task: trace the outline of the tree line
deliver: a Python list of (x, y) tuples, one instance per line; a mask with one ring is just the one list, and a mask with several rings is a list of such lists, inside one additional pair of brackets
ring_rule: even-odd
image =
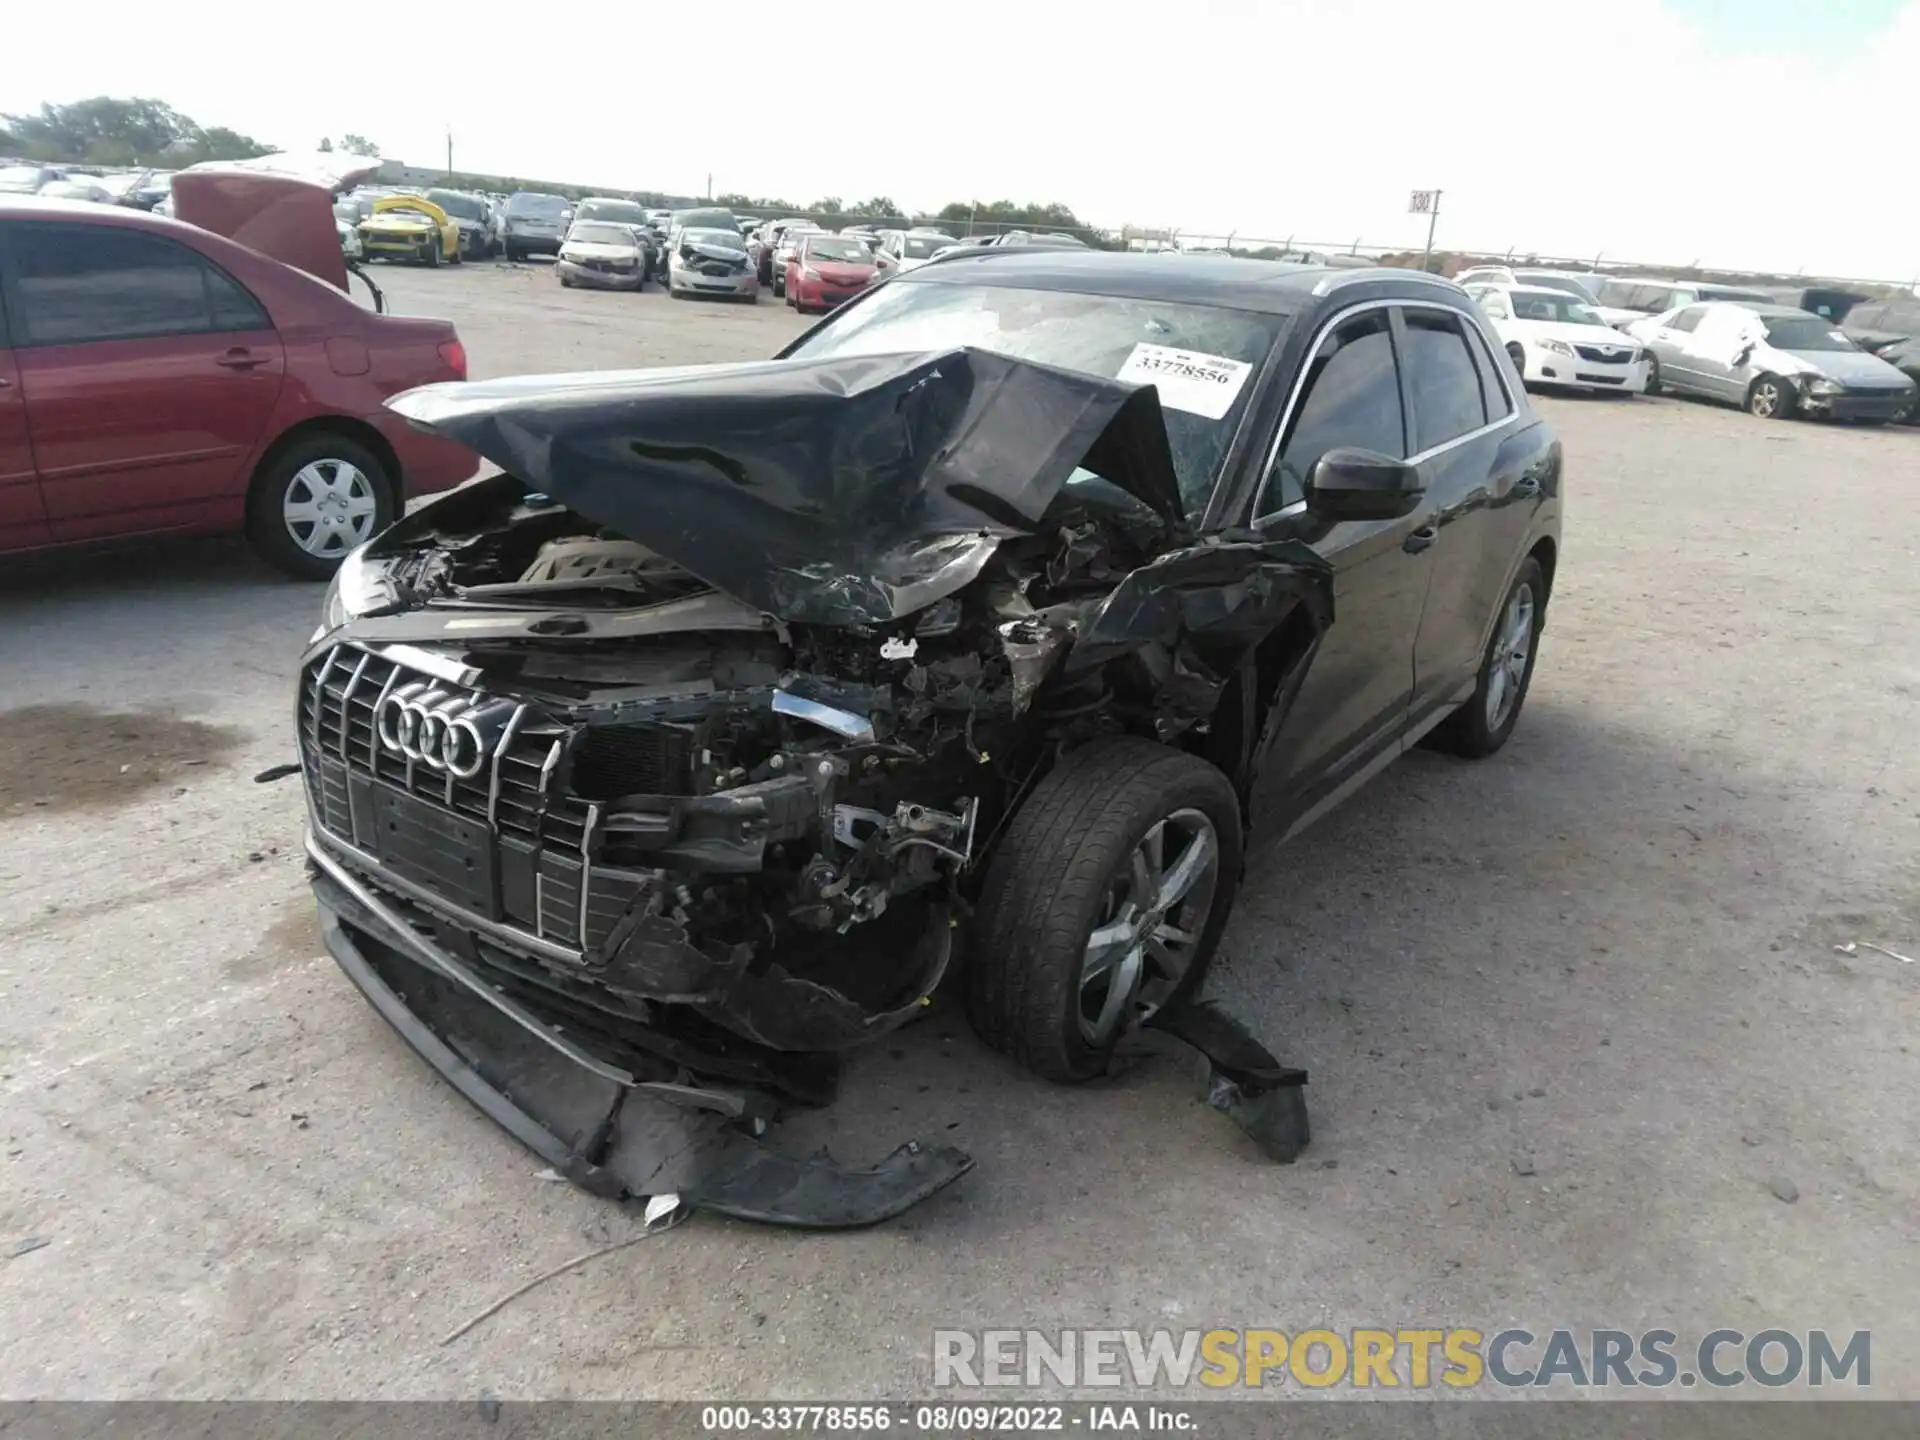
[(201, 161), (246, 159), (269, 153), (277, 147), (226, 127), (203, 126), (159, 100), (100, 96), (64, 105), (45, 104), (35, 115), (0, 114), (0, 154), (38, 161), (109, 166), (163, 165), (176, 168)]
[[(225, 127), (204, 126), (159, 100), (98, 96), (63, 105), (45, 104), (33, 115), (0, 114), (0, 154), (36, 161), (109, 166), (181, 166), (208, 160), (235, 160), (263, 155), (280, 148)], [(1064, 203), (1020, 203), (1007, 199), (954, 201), (931, 213), (911, 213), (884, 193), (850, 203), (832, 194), (803, 205), (786, 198), (728, 193), (709, 203), (763, 216), (802, 215), (844, 221), (901, 219), (993, 230), (1019, 228), (1088, 232), (1092, 230)], [(381, 148), (366, 136), (349, 132), (319, 140), (318, 150), (379, 156)], [(671, 209), (702, 202), (651, 191), (619, 191), (645, 204)], [(441, 181), (459, 188), (495, 189), (515, 182), (474, 174), (458, 174)], [(605, 192), (574, 185), (548, 187), (573, 197)]]

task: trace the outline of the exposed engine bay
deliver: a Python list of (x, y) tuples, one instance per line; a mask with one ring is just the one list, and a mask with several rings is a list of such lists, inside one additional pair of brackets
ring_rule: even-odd
[[(318, 889), (342, 965), (429, 1057), (438, 1043), (541, 1127), (574, 1177), (608, 1194), (679, 1193), (734, 1213), (805, 1223), (859, 1223), (902, 1209), (971, 1165), (957, 1150), (907, 1147), (877, 1172), (826, 1171), (740, 1147), (783, 1099), (817, 1104), (831, 1095), (834, 1056), (921, 1014), (953, 961), (980, 871), (1009, 815), (1061, 754), (1104, 736), (1135, 735), (1207, 756), (1246, 791), (1262, 724), (1300, 678), (1332, 611), (1325, 566), (1295, 543), (1187, 532), (1151, 392), (966, 351), (835, 364), (833, 376), (713, 366), (690, 380), (591, 377), (584, 393), (528, 395), (525, 381), (415, 391), (395, 407), (508, 468), (419, 508), (345, 567), (304, 669), (298, 717)], [(529, 1077), (540, 1068), (472, 1038), (500, 1020), (614, 1088), (606, 1115), (562, 1123)], [(768, 443), (717, 454), (712, 441), (736, 392), (754, 397)], [(699, 400), (709, 442), (692, 447), (674, 431)]]

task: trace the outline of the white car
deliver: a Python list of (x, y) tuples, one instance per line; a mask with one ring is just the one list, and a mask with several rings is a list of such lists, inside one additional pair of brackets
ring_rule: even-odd
[(1639, 394), (1646, 389), (1648, 368), (1642, 345), (1610, 326), (1592, 306), (1561, 290), (1515, 285), (1472, 285), (1467, 288), (1494, 329), (1525, 382), (1591, 391)]
[(668, 286), (670, 298), (679, 299), (693, 294), (744, 300), (751, 303), (758, 299), (759, 281), (743, 238), (737, 229), (696, 227), (677, 230), (669, 258)]
[(650, 251), (636, 233), (636, 226), (622, 220), (574, 220), (557, 254), (554, 269), (562, 287), (579, 286), (639, 290), (644, 288)]
[(887, 232), (879, 252), (890, 260), (893, 270), (902, 273), (915, 269), (925, 264), (939, 251), (956, 243), (954, 238), (940, 231), (916, 228), (911, 230)]
[(1510, 286), (1520, 283), (1511, 267), (1497, 266), (1480, 266), (1467, 269), (1452, 278), (1463, 287), (1486, 285), (1503, 285)]

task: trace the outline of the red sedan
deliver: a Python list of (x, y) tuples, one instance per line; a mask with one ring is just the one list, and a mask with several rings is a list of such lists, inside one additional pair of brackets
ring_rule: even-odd
[(787, 303), (803, 313), (818, 313), (832, 308), (864, 290), (884, 273), (872, 249), (860, 238), (822, 234), (804, 235), (787, 265), (783, 286)]
[[(474, 473), (476, 458), (463, 448), (423, 435), (382, 405), (386, 397), (421, 384), (466, 378), (466, 354), (450, 322), (374, 314), (325, 281), (261, 252), (271, 249), (320, 274), (318, 224), (343, 284), (328, 194), (315, 186), (317, 211), (283, 178), (234, 181), (218, 199), (250, 248), (194, 225), (126, 209), (21, 197), (0, 199), (0, 554), (154, 534), (243, 531), (266, 559), (299, 577), (324, 578), (351, 549), (396, 518), (409, 496), (447, 488)], [(249, 205), (254, 184), (266, 198)]]

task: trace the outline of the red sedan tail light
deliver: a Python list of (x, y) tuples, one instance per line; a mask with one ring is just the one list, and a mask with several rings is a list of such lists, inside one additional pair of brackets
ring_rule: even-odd
[(441, 342), (438, 347), (439, 354), (460, 380), (468, 379), (468, 364), (466, 352), (461, 341), (456, 338)]

